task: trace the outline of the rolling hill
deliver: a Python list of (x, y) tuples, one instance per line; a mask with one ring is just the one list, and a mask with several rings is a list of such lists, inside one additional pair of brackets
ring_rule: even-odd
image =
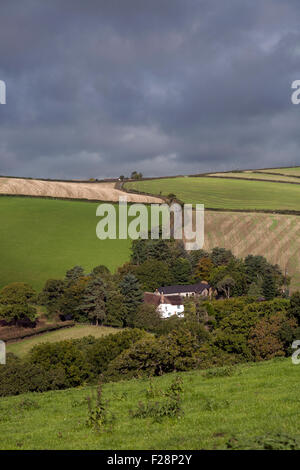
[(284, 210), (295, 211), (300, 210), (300, 186), (294, 184), (259, 181), (250, 181), (225, 178), (199, 177), (180, 177), (172, 178), (147, 180), (125, 183), (125, 188), (152, 194), (166, 195), (173, 192), (183, 203), (204, 204), (207, 209), (215, 208), (220, 209), (243, 210), (268, 210), (275, 211)]
[(181, 376), (183, 383), (183, 413), (180, 419), (165, 418), (160, 422), (154, 422), (152, 418), (131, 418), (129, 409), (136, 409), (138, 401), (147, 402), (148, 380), (134, 380), (105, 384), (104, 389), (104, 400), (108, 400), (108, 409), (115, 417), (114, 423), (98, 434), (85, 425), (88, 417), (86, 397), (95, 394), (95, 390), (90, 388), (72, 389), (41, 393), (29, 393), (25, 395), (1, 398), (1, 409), (0, 430), (1, 434), (0, 449), (10, 450), (15, 449), (59, 449), (70, 450), (111, 449), (120, 450), (130, 449), (173, 450), (196, 449), (226, 449), (234, 445), (240, 448), (255, 448), (257, 438), (261, 438), (272, 449), (285, 448), (295, 440), (299, 442), (298, 409), (299, 399), (296, 392), (299, 381), (299, 366), (293, 365), (290, 359), (279, 359), (253, 364), (248, 364), (237, 366), (234, 373), (222, 377), (222, 371), (214, 370), (212, 376), (207, 375), (209, 371), (194, 371), (177, 374), (169, 374), (152, 379), (155, 389), (165, 390), (171, 383), (175, 376)]
[[(250, 253), (263, 255), (273, 263), (277, 263), (292, 276), (291, 290), (300, 289), (300, 260), (298, 254), (300, 235), (300, 217), (292, 213), (284, 215), (276, 213), (277, 210), (288, 210), (292, 212), (300, 210), (300, 185), (287, 183), (275, 183), (271, 181), (250, 181), (260, 176), (257, 172), (220, 173), (221, 179), (212, 176), (196, 177), (166, 178), (133, 182), (126, 182), (126, 190), (135, 189), (159, 195), (174, 192), (182, 201), (195, 203), (204, 202), (205, 206), (218, 209), (218, 211), (205, 210), (205, 250), (218, 246), (230, 249), (239, 257), (243, 257)], [(131, 240), (98, 240), (95, 233), (97, 220), (95, 203), (83, 201), (69, 201), (38, 198), (15, 197), (0, 196), (1, 225), (0, 230), (0, 250), (2, 265), (0, 272), (0, 287), (10, 282), (27, 281), (39, 290), (48, 278), (61, 278), (67, 269), (77, 264), (81, 265), (88, 271), (98, 264), (106, 264), (112, 271), (129, 259)], [(62, 183), (69, 191), (73, 184), (77, 188), (72, 197), (87, 197), (86, 193), (78, 191), (81, 183)], [(128, 199), (150, 201), (147, 196), (131, 194)], [(106, 197), (109, 201), (113, 196), (107, 186)], [(56, 192), (52, 185), (53, 197), (67, 193)], [(273, 211), (274, 213), (253, 212), (255, 209)], [(280, 176), (265, 174), (261, 177), (280, 178)], [(249, 180), (229, 178), (233, 174)], [(90, 187), (97, 188), (97, 183), (85, 183)], [(34, 187), (38, 187), (36, 180), (25, 180), (30, 182), (34, 181)], [(29, 185), (22, 189), (29, 192)], [(115, 190), (113, 182), (110, 190)], [(245, 212), (234, 212), (239, 209)], [(124, 192), (117, 190), (123, 196)], [(103, 185), (112, 183), (98, 183)]]
[(96, 236), (96, 225), (99, 220), (96, 216), (97, 204), (90, 202), (56, 200), (37, 198), (7, 197), (2, 196), (0, 200), (0, 214), (1, 219), (0, 232), (0, 257), (1, 261), (0, 276), (0, 288), (11, 282), (21, 281), (30, 283), (35, 289), (40, 289), (48, 278), (63, 278), (66, 271), (75, 265), (81, 265), (88, 273), (94, 267), (100, 264), (104, 264), (112, 271), (129, 259), (131, 240), (99, 240)]
[[(219, 173), (217, 177), (187, 177), (146, 180), (137, 182), (129, 182), (125, 184), (127, 190), (133, 189), (154, 194), (162, 194), (175, 193), (180, 200), (189, 203), (204, 203), (206, 208), (205, 213), (205, 241), (204, 248), (208, 250), (217, 246), (231, 249), (236, 256), (244, 258), (248, 254), (255, 254), (264, 256), (272, 263), (279, 264), (282, 270), (292, 276), (291, 291), (300, 290), (300, 258), (298, 254), (300, 238), (300, 216), (296, 215), (296, 211), (300, 211), (300, 184), (278, 183), (271, 181), (250, 181), (258, 175), (249, 171), (236, 173)], [(238, 178), (243, 178), (248, 175), (249, 180), (229, 178), (234, 174)], [(291, 211), (291, 214), (282, 215), (275, 211)], [(267, 175), (271, 178), (279, 178), (279, 176)], [(207, 209), (208, 207), (219, 211), (212, 211)], [(241, 210), (244, 212), (234, 212), (234, 210)], [(256, 209), (263, 212), (255, 212)]]

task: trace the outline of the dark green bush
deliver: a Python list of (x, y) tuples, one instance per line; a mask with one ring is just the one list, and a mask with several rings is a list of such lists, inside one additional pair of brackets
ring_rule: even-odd
[(24, 361), (9, 353), (7, 357), (7, 365), (0, 367), (0, 396), (15, 395), (32, 391), (39, 392), (78, 386), (86, 382), (91, 382), (97, 379), (101, 373), (105, 371), (110, 361), (115, 358), (123, 351), (148, 334), (140, 330), (127, 330), (98, 339), (90, 336), (76, 340), (68, 340), (55, 343), (45, 343), (35, 346)]
[(92, 375), (96, 377), (103, 373), (107, 368), (110, 362), (118, 356), (125, 350), (131, 347), (135, 343), (148, 334), (138, 329), (128, 329), (117, 333), (108, 335), (103, 338), (96, 339), (89, 349), (86, 355), (89, 366), (89, 370), (91, 371)]
[(245, 436), (239, 437), (231, 437), (226, 443), (227, 449), (238, 450), (300, 450), (300, 440), (299, 436), (294, 436), (279, 432), (280, 433), (273, 434), (267, 433), (266, 435), (260, 436), (249, 437)]
[(41, 366), (32, 364), (18, 360), (13, 359), (7, 360), (7, 364), (0, 367), (0, 396), (17, 395), (28, 392), (43, 392), (48, 390), (52, 390), (66, 388), (67, 384), (66, 378), (63, 368), (57, 367), (47, 371)]
[(4, 287), (0, 292), (0, 303), (5, 305), (18, 304), (25, 304), (30, 301), (33, 301), (36, 295), (36, 293), (31, 286), (25, 283), (21, 282), (14, 282)]
[(199, 344), (196, 339), (189, 330), (183, 329), (174, 330), (166, 336), (159, 337), (158, 339), (152, 338), (145, 338), (139, 341), (129, 349), (125, 351), (109, 364), (107, 371), (105, 375), (106, 380), (118, 380), (123, 378), (127, 378), (145, 376), (154, 376), (173, 371), (188, 370), (196, 367), (198, 362), (196, 354)]
[(67, 340), (55, 343), (46, 343), (35, 346), (29, 353), (29, 362), (33, 365), (39, 367), (47, 372), (49, 372), (58, 368), (63, 369), (65, 376), (65, 382), (68, 387), (72, 387), (80, 385), (86, 380), (88, 379), (88, 367), (86, 363), (84, 353), (76, 345), (72, 340)]

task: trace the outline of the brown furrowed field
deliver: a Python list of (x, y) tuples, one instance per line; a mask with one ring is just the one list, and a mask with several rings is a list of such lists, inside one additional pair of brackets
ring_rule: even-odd
[(157, 203), (162, 202), (160, 198), (143, 195), (131, 194), (126, 194), (122, 191), (115, 188), (115, 183), (111, 182), (88, 183), (76, 182), (68, 182), (48, 181), (17, 178), (0, 178), (0, 194), (13, 195), (21, 195), (47, 197), (62, 198), (87, 199), (101, 201), (118, 201), (120, 196), (127, 196), (128, 202), (153, 203)]
[(269, 173), (286, 175), (291, 176), (296, 176), (300, 177), (300, 167), (298, 166), (296, 167), (278, 168), (272, 168), (268, 169), (256, 170), (257, 171), (265, 173)]
[(283, 271), (287, 269), (288, 275), (292, 276), (291, 291), (300, 290), (300, 261), (299, 250), (300, 228), (300, 216), (272, 214), (253, 213), (205, 211), (205, 240), (204, 249), (209, 250), (215, 247), (223, 247), (231, 250), (237, 257), (244, 257), (250, 254), (265, 256), (271, 262), (280, 266)]

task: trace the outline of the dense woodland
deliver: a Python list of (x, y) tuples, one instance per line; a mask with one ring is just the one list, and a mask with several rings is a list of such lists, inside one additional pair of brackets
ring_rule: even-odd
[[(173, 371), (232, 364), (248, 361), (258, 361), (291, 354), (291, 342), (300, 337), (300, 292), (289, 296), (289, 278), (285, 277), (278, 267), (270, 264), (264, 257), (250, 255), (243, 259), (238, 259), (228, 250), (217, 248), (208, 253), (202, 250), (189, 252), (185, 251), (182, 243), (162, 240), (138, 240), (133, 242), (131, 260), (113, 274), (104, 266), (97, 266), (88, 274), (78, 265), (66, 272), (65, 279), (49, 279), (40, 293), (36, 293), (28, 284), (14, 283), (3, 288), (0, 293), (0, 319), (2, 325), (34, 327), (38, 322), (37, 308), (42, 305), (49, 320), (62, 321), (71, 320), (126, 329), (103, 338), (90, 337), (35, 346), (26, 358), (20, 359), (8, 353), (8, 366), (0, 370), (0, 396), (21, 393), (27, 391), (40, 391), (65, 388), (102, 380), (118, 380), (122, 378), (157, 375)], [(172, 317), (168, 319), (161, 319), (154, 306), (143, 303), (143, 293), (164, 285), (193, 283), (206, 280), (214, 289), (214, 298), (186, 298), (184, 318)]]

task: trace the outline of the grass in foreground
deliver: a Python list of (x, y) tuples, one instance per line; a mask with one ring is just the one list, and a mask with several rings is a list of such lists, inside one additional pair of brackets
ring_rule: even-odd
[(133, 189), (148, 193), (167, 195), (172, 192), (181, 200), (186, 203), (199, 204), (204, 204), (206, 208), (231, 209), (256, 210), (299, 210), (300, 190), (300, 185), (260, 181), (251, 181), (222, 178), (200, 177), (179, 177), (177, 178), (139, 181), (126, 183), (125, 186), (128, 189)]
[[(139, 401), (146, 401), (145, 391), (150, 385), (148, 380), (133, 380), (126, 382), (112, 383), (104, 386), (104, 399), (109, 399), (109, 408), (117, 417), (112, 429), (98, 434), (86, 427), (87, 411), (86, 396), (92, 393), (92, 388), (73, 389), (39, 394), (31, 394), (0, 399), (0, 430), (1, 434), (0, 449), (149, 449), (153, 450), (172, 449), (221, 449), (226, 447), (226, 443), (232, 436), (249, 438), (259, 436), (264, 436), (268, 433), (285, 433), (295, 437), (300, 435), (298, 420), (300, 399), (297, 394), (300, 366), (293, 365), (290, 359), (285, 359), (239, 366), (233, 376), (205, 378), (207, 371), (196, 371), (178, 374), (182, 377), (184, 386), (183, 403), (184, 414), (182, 418), (164, 418), (161, 423), (154, 423), (151, 418), (143, 419), (129, 417), (129, 410), (136, 407)], [(165, 390), (171, 383), (175, 373), (154, 379), (154, 386)], [(33, 405), (25, 407), (26, 402), (29, 399)]]
[(37, 289), (41, 288), (47, 279), (54, 278), (63, 278), (66, 271), (76, 265), (80, 265), (89, 272), (92, 268), (100, 264), (105, 264), (111, 271), (129, 260), (131, 240), (99, 240), (96, 236), (96, 226), (100, 219), (96, 215), (97, 204), (88, 202), (9, 197), (0, 197), (0, 206), (1, 221), (0, 228), (0, 257), (1, 261), (0, 278), (0, 288), (11, 282), (27, 282)]
[(115, 333), (119, 331), (119, 330), (115, 328), (95, 326), (89, 325), (77, 325), (73, 327), (66, 328), (51, 332), (35, 336), (16, 342), (7, 344), (7, 351), (15, 354), (18, 356), (22, 357), (28, 353), (30, 349), (39, 344), (47, 342), (52, 342), (50, 343), (71, 339), (76, 339), (91, 335), (97, 338), (104, 336), (111, 333)]

